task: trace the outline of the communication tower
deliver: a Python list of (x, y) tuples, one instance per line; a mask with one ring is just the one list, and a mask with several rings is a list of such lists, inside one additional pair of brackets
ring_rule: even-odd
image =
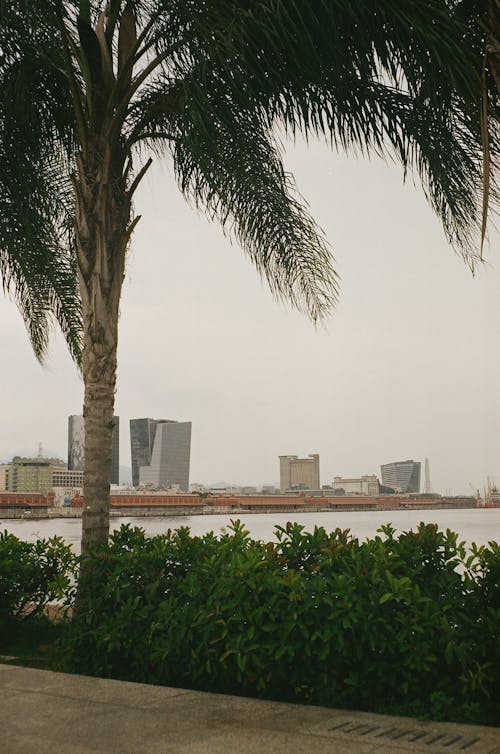
[(428, 458), (425, 458), (425, 474), (424, 493), (427, 494), (431, 494), (432, 490), (431, 485), (429, 467), (429, 463)]

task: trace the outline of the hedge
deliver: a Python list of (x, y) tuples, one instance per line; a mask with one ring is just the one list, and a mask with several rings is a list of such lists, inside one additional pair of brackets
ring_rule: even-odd
[(497, 701), (500, 697), (500, 549), (496, 543), (467, 550), (455, 533), (424, 524), (398, 536), (390, 525), (382, 527), (376, 537), (362, 542), (339, 528), (329, 534), (322, 526), (309, 533), (296, 523), (277, 528), (277, 542), (253, 541), (238, 520), (221, 535), (191, 536), (187, 527), (148, 539), (142, 529), (125, 526), (111, 536), (109, 545), (95, 553), (80, 587), (86, 610), (74, 618), (64, 647), (65, 669), (93, 675), (323, 705), (405, 713), (476, 722), (498, 722)]
[(38, 540), (31, 543), (23, 541), (7, 531), (0, 532), (0, 629), (5, 629), (6, 624), (13, 621), (22, 621), (40, 614), (49, 603), (69, 599), (77, 568), (77, 560), (70, 547), (59, 537)]

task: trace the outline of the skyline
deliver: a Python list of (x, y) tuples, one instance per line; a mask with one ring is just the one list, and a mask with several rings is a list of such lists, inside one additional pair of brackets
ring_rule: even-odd
[[(310, 486), (305, 489), (319, 489), (323, 486), (328, 488), (337, 486), (342, 481), (358, 481), (365, 479), (377, 478), (381, 485), (391, 486), (383, 480), (384, 473), (383, 468), (385, 466), (403, 465), (409, 463), (415, 464), (420, 468), (422, 462), (409, 459), (405, 461), (399, 460), (379, 465), (377, 474), (369, 475), (360, 474), (353, 479), (349, 478), (344, 480), (336, 474), (333, 479), (324, 480), (320, 478), (320, 484)], [(67, 466), (68, 470), (74, 470), (74, 465), (67, 464), (61, 455), (52, 455), (43, 451), (44, 455), (35, 455), (31, 453), (17, 454), (11, 454), (6, 458), (0, 458), (0, 465), (9, 465), (18, 457), (44, 461), (52, 460), (50, 461), (58, 460), (63, 461)], [(190, 483), (189, 487), (198, 485), (212, 487), (219, 486), (222, 484), (226, 484), (230, 486), (256, 486), (256, 488), (263, 486), (274, 485), (278, 491), (282, 486), (280, 480), (271, 482), (270, 480), (262, 482), (257, 485), (241, 485), (218, 481), (207, 482), (207, 480)], [(133, 462), (131, 457), (132, 466), (119, 465), (120, 473), (126, 472), (127, 479), (120, 479), (119, 485), (130, 485), (134, 487), (143, 487), (142, 483), (134, 484), (133, 480), (134, 474), (134, 469)], [(282, 458), (291, 459), (298, 462), (309, 461), (312, 459), (318, 459), (319, 464), (321, 460), (319, 455), (310, 454), (307, 458), (299, 458), (296, 456), (279, 456), (278, 461), (281, 467)], [(424, 485), (420, 477), (420, 469), (419, 471), (419, 490), (412, 490), (412, 492), (423, 492)], [(39, 442), (39, 452), (41, 446), (43, 449), (43, 444)], [(68, 458), (71, 451), (68, 445)], [(287, 486), (292, 489), (292, 483)], [(176, 424), (179, 423), (174, 420), (172, 423)], [(157, 489), (164, 489), (160, 485)], [(431, 488), (431, 492), (437, 491)], [(141, 420), (130, 420), (136, 422)], [(424, 461), (428, 463), (427, 457)], [(83, 470), (82, 466), (77, 467)], [(111, 484), (118, 484), (112, 481)], [(70, 419), (75, 417), (67, 417)]]
[[(500, 332), (498, 233), (493, 236), (475, 280), (446, 242), (439, 223), (424, 199), (422, 191), (402, 182), (402, 171), (394, 165), (337, 156), (315, 141), (308, 149), (302, 142), (287, 151), (286, 165), (332, 246), (340, 278), (340, 303), (325, 327), (316, 329), (301, 315), (274, 301), (237, 245), (223, 239), (221, 231), (184, 202), (167, 167), (156, 164), (137, 197), (137, 212), (142, 214), (130, 251), (121, 310), (118, 385), (115, 413), (124, 417), (166, 415), (193, 422), (191, 481), (209, 483), (221, 478), (236, 484), (276, 483), (279, 477), (278, 455), (320, 453), (320, 481), (328, 484), (336, 475), (348, 477), (379, 472), (380, 464), (396, 460), (429, 458), (433, 490), (466, 493), (485, 485), (487, 475), (500, 479), (498, 436), (500, 416), (500, 358), (497, 352)], [(64, 456), (67, 415), (81, 413), (83, 387), (60, 336), (53, 340), (44, 370), (35, 363), (18, 309), (0, 298), (0, 344), (9, 357), (0, 380), (3, 400), (0, 458), (35, 451), (40, 440), (48, 452)], [(124, 465), (131, 466), (129, 434), (122, 431), (120, 456)]]

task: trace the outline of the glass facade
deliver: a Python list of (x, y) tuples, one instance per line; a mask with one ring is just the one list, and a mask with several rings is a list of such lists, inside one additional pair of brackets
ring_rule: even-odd
[(157, 421), (149, 418), (131, 419), (130, 422), (131, 454), (132, 476), (132, 486), (139, 486), (139, 468), (150, 463), (152, 451), (156, 429)]
[(191, 422), (179, 422), (170, 420), (136, 419), (130, 421), (132, 467), (132, 485), (147, 484), (157, 488), (166, 489), (177, 486), (184, 491), (189, 491), (189, 475), (191, 432)]
[(381, 474), (382, 484), (393, 489), (398, 492), (407, 493), (419, 493), (420, 489), (420, 483), (421, 463), (410, 460), (399, 462), (395, 462), (381, 465)]
[(118, 485), (120, 481), (119, 478), (119, 431), (120, 421), (119, 416), (113, 416), (113, 423), (112, 446), (112, 451), (110, 475), (110, 483)]

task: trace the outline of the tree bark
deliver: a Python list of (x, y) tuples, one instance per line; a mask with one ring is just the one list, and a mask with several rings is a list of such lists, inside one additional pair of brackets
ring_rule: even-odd
[[(90, 548), (107, 542), (109, 531), (109, 505), (111, 454), (116, 376), (116, 353), (117, 341), (104, 337), (99, 344), (86, 335), (82, 365), (85, 389), (84, 404), (85, 452), (84, 503), (82, 526), (82, 555), (87, 554)], [(108, 320), (108, 328), (116, 329), (111, 315)]]
[(127, 191), (123, 157), (119, 149), (96, 140), (85, 159), (79, 154), (78, 171), (73, 178), (76, 201), (75, 221), (79, 283), (81, 295), (84, 327), (84, 343), (82, 359), (82, 372), (84, 383), (85, 470), (83, 495), (84, 501), (82, 531), (82, 555), (87, 555), (91, 549), (106, 543), (109, 535), (109, 503), (112, 438), (117, 361), (119, 304), (124, 273), (126, 247), (136, 221), (130, 223), (131, 207), (131, 194)]

